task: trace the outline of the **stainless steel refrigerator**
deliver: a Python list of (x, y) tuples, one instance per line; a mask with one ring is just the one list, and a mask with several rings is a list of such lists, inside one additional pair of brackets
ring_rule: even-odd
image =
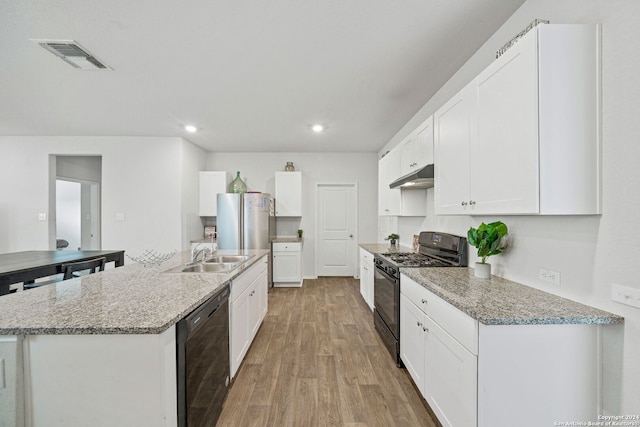
[[(241, 194), (227, 193), (218, 193), (217, 198), (217, 238), (218, 250), (266, 249), (271, 249), (271, 239), (275, 234), (275, 222), (273, 201), (268, 193), (245, 193)], [(269, 286), (272, 286), (271, 257), (269, 255), (268, 270)]]

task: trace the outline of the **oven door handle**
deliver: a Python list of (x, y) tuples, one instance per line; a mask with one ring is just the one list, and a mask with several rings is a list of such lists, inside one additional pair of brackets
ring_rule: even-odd
[(391, 276), (381, 269), (376, 266), (376, 271), (381, 274), (382, 274), (384, 278), (396, 284), (398, 283), (398, 279)]

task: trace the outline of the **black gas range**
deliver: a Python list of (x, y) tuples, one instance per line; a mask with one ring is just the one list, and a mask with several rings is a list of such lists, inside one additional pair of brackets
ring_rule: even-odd
[(417, 253), (391, 251), (374, 256), (375, 271), (374, 292), (374, 324), (385, 345), (395, 360), (398, 366), (403, 366), (400, 357), (400, 268), (439, 267), (462, 267), (467, 266), (467, 238), (440, 232), (421, 232), (419, 238), (419, 249)]

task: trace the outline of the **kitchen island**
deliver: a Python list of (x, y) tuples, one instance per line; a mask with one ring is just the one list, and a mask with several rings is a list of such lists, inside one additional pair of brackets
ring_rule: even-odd
[(249, 250), (242, 253), (254, 256), (230, 273), (169, 273), (165, 271), (190, 262), (190, 251), (181, 252), (160, 266), (150, 268), (135, 264), (4, 296), (0, 300), (0, 357), (5, 359), (7, 387), (0, 390), (0, 424), (39, 426), (176, 426), (176, 355), (175, 324), (223, 287), (235, 280), (268, 254), (269, 250)]

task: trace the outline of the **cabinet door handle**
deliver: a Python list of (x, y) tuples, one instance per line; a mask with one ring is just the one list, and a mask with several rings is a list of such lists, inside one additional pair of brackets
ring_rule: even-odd
[(423, 326), (423, 331), (425, 332), (429, 332), (429, 329)]
[(470, 200), (469, 205), (473, 206), (474, 204), (475, 206), (476, 202), (472, 200)]
[(424, 299), (423, 299), (420, 301), (424, 304), (427, 304), (428, 302), (428, 300)]
[(417, 326), (422, 326), (424, 325), (420, 322), (417, 322)]
[(466, 201), (462, 201), (461, 204), (462, 206), (466, 206), (467, 204), (467, 202)]

